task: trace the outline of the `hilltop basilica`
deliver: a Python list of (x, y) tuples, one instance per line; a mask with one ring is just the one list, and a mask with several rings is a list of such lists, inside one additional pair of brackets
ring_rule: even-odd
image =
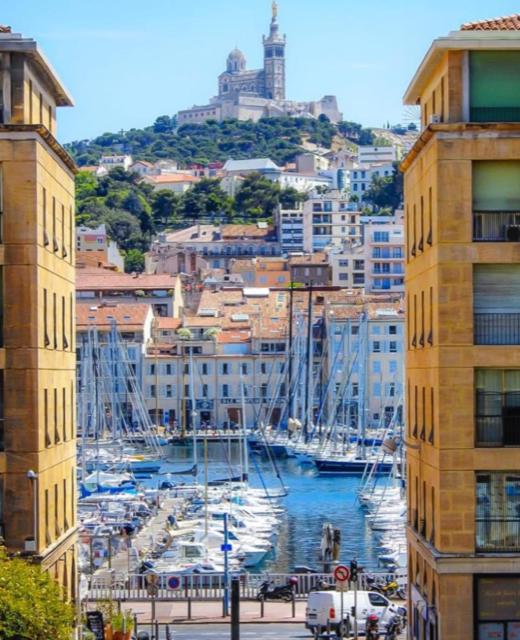
[(324, 113), (334, 123), (342, 119), (335, 96), (326, 96), (317, 101), (301, 102), (287, 100), (285, 92), (285, 60), (286, 36), (279, 31), (277, 2), (273, 2), (269, 36), (263, 36), (264, 60), (263, 68), (258, 70), (247, 70), (245, 57), (240, 50), (234, 49), (228, 56), (226, 70), (218, 77), (218, 96), (212, 98), (209, 105), (197, 106), (178, 112), (178, 124), (199, 123), (211, 119), (219, 121), (230, 118), (256, 121), (262, 117), (273, 117), (286, 115), (316, 117)]

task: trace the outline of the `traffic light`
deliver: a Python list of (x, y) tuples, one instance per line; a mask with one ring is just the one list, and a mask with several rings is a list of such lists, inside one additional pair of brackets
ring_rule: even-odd
[(358, 578), (358, 565), (356, 560), (352, 560), (350, 563), (350, 580), (353, 582), (357, 582)]

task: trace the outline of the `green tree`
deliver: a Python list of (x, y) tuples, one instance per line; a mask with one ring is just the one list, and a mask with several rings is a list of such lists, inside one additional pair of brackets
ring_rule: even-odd
[(105, 223), (107, 227), (107, 231), (110, 237), (124, 250), (135, 248), (133, 243), (137, 237), (142, 239), (142, 236), (139, 222), (136, 217), (131, 214), (127, 211), (119, 210), (111, 210), (100, 220)]
[(125, 253), (124, 260), (125, 272), (129, 273), (136, 272), (143, 272), (145, 265), (145, 258), (143, 252), (138, 249), (130, 249)]
[(291, 209), (296, 207), (299, 203), (304, 202), (307, 198), (306, 194), (302, 193), (291, 187), (280, 190), (279, 195), (279, 202), (283, 208), (287, 209)]
[(279, 184), (271, 181), (260, 174), (255, 172), (248, 175), (244, 180), (235, 198), (235, 211), (239, 214), (246, 214), (253, 218), (271, 218), (279, 202), (280, 190)]
[(198, 218), (198, 216), (219, 213), (230, 213), (232, 206), (232, 201), (222, 189), (218, 179), (210, 179), (204, 178), (187, 191), (182, 197), (180, 205), (180, 210), (186, 218)]
[(48, 574), (43, 572), (39, 566), (18, 558), (10, 559), (2, 549), (0, 553), (0, 638), (7, 640), (63, 640), (70, 640), (73, 626), (73, 607), (63, 601), (60, 587)]
[(164, 189), (155, 192), (152, 196), (151, 204), (152, 208), (152, 213), (154, 224), (157, 229), (164, 229), (171, 223), (175, 222), (179, 206), (180, 197), (170, 190)]
[(379, 209), (388, 208), (393, 211), (401, 206), (403, 201), (403, 175), (399, 170), (398, 163), (394, 163), (394, 168), (392, 176), (380, 177), (374, 177), (371, 186), (365, 193), (364, 200), (371, 203)]

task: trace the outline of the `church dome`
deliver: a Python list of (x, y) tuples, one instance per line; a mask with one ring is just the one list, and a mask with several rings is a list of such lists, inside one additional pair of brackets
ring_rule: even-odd
[(239, 49), (235, 48), (229, 55), (227, 59), (227, 70), (232, 73), (237, 72), (244, 71), (246, 67), (246, 60), (244, 55)]

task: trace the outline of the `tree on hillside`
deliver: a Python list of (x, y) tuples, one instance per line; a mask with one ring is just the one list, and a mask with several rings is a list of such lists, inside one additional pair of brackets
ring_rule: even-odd
[(37, 565), (21, 559), (12, 559), (2, 550), (0, 554), (0, 637), (7, 640), (70, 640), (73, 627), (73, 611), (72, 606), (63, 601), (60, 588), (54, 580)]
[(279, 202), (282, 207), (286, 209), (291, 209), (296, 207), (299, 203), (303, 202), (307, 199), (307, 195), (298, 191), (291, 187), (283, 189), (279, 191)]
[(145, 258), (143, 252), (137, 249), (129, 249), (124, 256), (124, 262), (125, 272), (129, 273), (136, 272), (140, 273), (144, 270), (145, 264)]
[(403, 201), (403, 175), (398, 167), (398, 163), (394, 163), (394, 170), (392, 176), (380, 177), (374, 177), (371, 186), (365, 193), (364, 200), (371, 203), (379, 209), (385, 208), (389, 208), (393, 211), (401, 206)]
[(154, 192), (152, 196), (151, 204), (152, 210), (152, 216), (156, 229), (163, 229), (174, 222), (175, 222), (180, 202), (179, 196), (170, 190), (165, 189)]
[(143, 195), (132, 190), (127, 195), (122, 202), (122, 208), (129, 212), (134, 216), (139, 219), (141, 229), (143, 233), (149, 233), (153, 231), (152, 207)]
[(147, 242), (142, 234), (139, 222), (137, 218), (127, 211), (121, 210), (110, 210), (100, 221), (105, 223), (107, 227), (107, 232), (110, 238), (117, 242), (120, 248), (124, 250), (146, 246)]
[(195, 218), (206, 215), (218, 213), (229, 213), (232, 208), (232, 199), (222, 190), (219, 179), (212, 179), (204, 178), (197, 183), (183, 195), (180, 204), (180, 210), (185, 218)]
[(235, 211), (239, 214), (246, 214), (253, 218), (268, 218), (272, 217), (279, 202), (280, 190), (279, 184), (271, 181), (266, 178), (259, 173), (250, 173), (244, 180), (235, 198)]

